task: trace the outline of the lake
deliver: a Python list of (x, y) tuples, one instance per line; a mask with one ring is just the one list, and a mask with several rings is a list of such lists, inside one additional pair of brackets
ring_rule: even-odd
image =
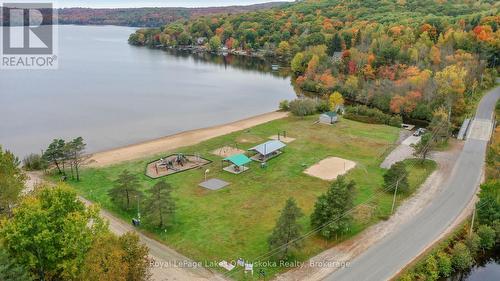
[(286, 74), (270, 72), (270, 64), (258, 59), (230, 57), (216, 57), (208, 55), (180, 55), (158, 50), (131, 46), (127, 44), (128, 36), (136, 29), (127, 27), (109, 26), (59, 26), (59, 69), (51, 71), (0, 70), (0, 145), (21, 157), (33, 152), (38, 153), (55, 138), (71, 139), (81, 135), (87, 142), (87, 151), (95, 152), (152, 139), (188, 130), (221, 124), (276, 110), (280, 100), (292, 98), (296, 95)]

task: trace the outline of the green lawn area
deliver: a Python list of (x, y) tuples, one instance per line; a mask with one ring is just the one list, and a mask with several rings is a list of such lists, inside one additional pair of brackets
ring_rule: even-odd
[[(398, 138), (399, 129), (383, 125), (365, 124), (345, 119), (333, 126), (313, 124), (317, 116), (305, 118), (289, 117), (257, 126), (249, 130), (241, 131), (209, 140), (199, 144), (138, 161), (133, 161), (103, 168), (87, 168), (81, 172), (82, 182), (69, 182), (83, 196), (95, 202), (128, 221), (135, 216), (136, 209), (126, 212), (119, 209), (110, 202), (107, 193), (119, 173), (126, 169), (139, 176), (144, 189), (150, 188), (157, 181), (144, 176), (145, 167), (148, 162), (175, 152), (198, 153), (214, 162), (202, 168), (175, 174), (163, 178), (173, 186), (177, 205), (176, 224), (165, 233), (143, 224), (144, 230), (153, 234), (156, 238), (185, 255), (198, 261), (236, 260), (241, 257), (247, 260), (252, 260), (268, 251), (267, 239), (287, 198), (294, 197), (306, 215), (301, 220), (305, 232), (310, 231), (309, 218), (317, 197), (328, 189), (329, 182), (305, 175), (303, 170), (330, 155), (355, 161), (358, 165), (346, 176), (356, 182), (356, 204), (364, 203), (376, 194), (376, 199), (355, 211), (355, 222), (349, 237), (358, 233), (370, 225), (389, 216), (393, 195), (382, 191), (384, 169), (378, 168), (388, 149)], [(221, 158), (209, 152), (226, 145), (247, 149), (266, 140), (270, 136), (284, 130), (296, 139), (285, 148), (283, 154), (269, 161), (267, 168), (263, 169), (255, 162), (250, 165), (251, 170), (239, 175), (233, 175), (221, 170)], [(434, 162), (428, 161), (423, 164), (409, 159), (411, 190), (415, 190), (435, 168)], [(304, 241), (304, 248), (294, 255), (296, 259), (303, 260), (340, 241), (326, 241), (314, 235)], [(227, 188), (217, 191), (206, 190), (197, 186), (203, 180), (206, 167), (210, 169), (210, 178), (215, 177), (231, 183)], [(267, 276), (283, 270), (278, 268), (266, 268)], [(237, 272), (233, 277), (242, 278)], [(404, 197), (400, 195), (398, 202)]]

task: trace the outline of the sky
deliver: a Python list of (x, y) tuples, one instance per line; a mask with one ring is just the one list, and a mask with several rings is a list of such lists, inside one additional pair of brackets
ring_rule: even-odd
[(277, 1), (287, 1), (291, 2), (294, 0), (53, 0), (55, 1), (47, 0), (11, 0), (9, 1), (5, 0), (4, 2), (16, 3), (27, 2), (52, 2), (57, 7), (79, 7), (102, 8), (120, 8), (143, 7), (210, 7), (219, 6), (242, 5), (247, 5)]

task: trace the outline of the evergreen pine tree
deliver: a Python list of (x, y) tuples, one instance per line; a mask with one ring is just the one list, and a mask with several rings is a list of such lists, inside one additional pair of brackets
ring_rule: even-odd
[(115, 187), (109, 190), (108, 193), (112, 201), (116, 204), (129, 211), (132, 199), (136, 198), (142, 194), (139, 190), (140, 184), (138, 178), (127, 170), (124, 170), (119, 176), (115, 183)]
[(157, 226), (161, 229), (168, 226), (172, 225), (175, 212), (175, 202), (171, 194), (172, 192), (172, 186), (163, 180), (155, 184), (151, 189), (147, 191), (150, 195), (146, 200), (145, 205), (145, 212), (144, 216), (146, 221)]
[(276, 223), (276, 225), (271, 235), (268, 239), (269, 247), (273, 249), (280, 247), (282, 247), (280, 252), (278, 254), (278, 259), (283, 259), (287, 257), (289, 252), (289, 248), (300, 248), (301, 246), (300, 241), (293, 241), (300, 237), (301, 227), (297, 221), (303, 214), (301, 210), (297, 205), (293, 198), (289, 198)]
[(339, 52), (342, 51), (342, 40), (340, 36), (339, 36), (337, 32), (333, 37), (328, 43), (327, 49), (328, 55), (333, 56), (335, 52)]
[(326, 193), (319, 196), (315, 204), (315, 209), (311, 216), (311, 224), (313, 228), (320, 228), (320, 235), (327, 239), (328, 239), (348, 231), (352, 218), (350, 214), (345, 213), (354, 206), (353, 200), (355, 185), (354, 181), (347, 182), (343, 176), (339, 176)]

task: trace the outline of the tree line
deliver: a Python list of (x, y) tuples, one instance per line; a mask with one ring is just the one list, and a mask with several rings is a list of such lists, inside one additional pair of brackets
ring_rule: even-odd
[(27, 170), (44, 170), (53, 166), (57, 171), (57, 173), (63, 177), (65, 181), (68, 175), (73, 179), (80, 181), (80, 167), (85, 164), (89, 157), (90, 156), (85, 154), (86, 144), (81, 136), (72, 140), (66, 141), (63, 139), (54, 139), (42, 153), (41, 155), (37, 154), (30, 154), (23, 159), (23, 167)]

